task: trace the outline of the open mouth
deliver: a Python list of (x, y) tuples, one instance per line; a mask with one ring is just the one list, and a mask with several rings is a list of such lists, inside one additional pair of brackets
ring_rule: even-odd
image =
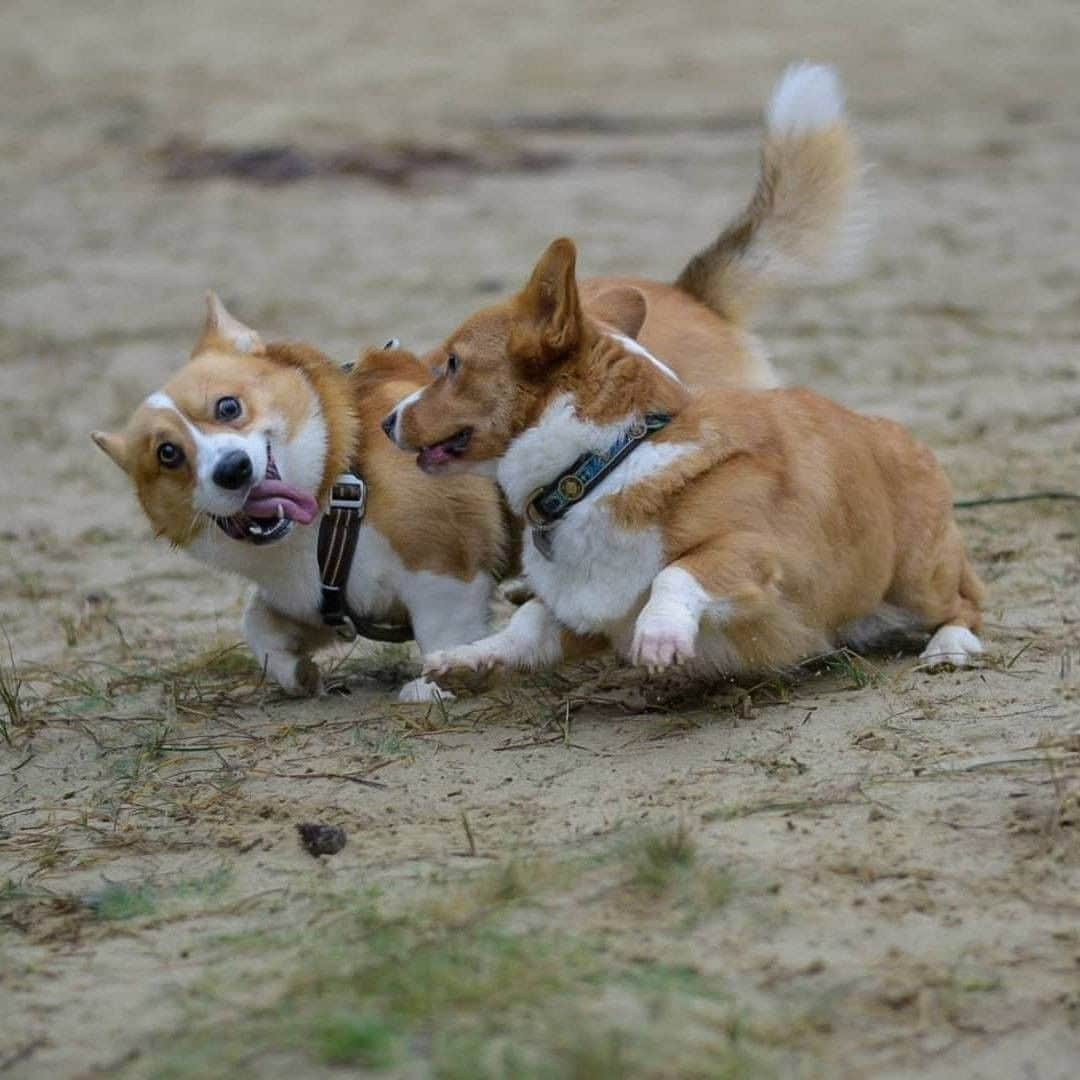
[(432, 471), (449, 464), (461, 457), (468, 448), (473, 432), (472, 427), (461, 430), (449, 438), (422, 448), (417, 455), (417, 464), (423, 471)]
[(250, 489), (241, 512), (227, 517), (216, 516), (214, 520), (226, 535), (233, 539), (249, 542), (256, 545), (265, 545), (281, 540), (291, 531), (294, 523), (309, 524), (319, 514), (318, 502), (311, 494), (283, 481), (268, 442), (267, 447), (267, 468), (264, 480)]

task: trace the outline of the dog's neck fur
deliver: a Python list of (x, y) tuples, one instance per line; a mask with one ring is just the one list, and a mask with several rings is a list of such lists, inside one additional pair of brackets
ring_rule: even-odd
[(549, 394), (538, 397), (532, 416), (521, 433), (512, 440), (496, 467), (496, 477), (512, 509), (520, 515), (533, 492), (550, 482), (585, 453), (606, 451), (634, 421), (653, 411), (675, 416), (689, 400), (685, 387), (669, 369), (640, 346), (618, 335), (602, 333), (588, 341), (584, 350), (559, 373)]
[(319, 489), (316, 496), (321, 504), (325, 502), (335, 477), (346, 470), (355, 460), (360, 448), (359, 423), (350, 375), (313, 347), (302, 343), (279, 342), (267, 344), (266, 353), (268, 360), (298, 369), (305, 377), (315, 395), (325, 428), (326, 448)]

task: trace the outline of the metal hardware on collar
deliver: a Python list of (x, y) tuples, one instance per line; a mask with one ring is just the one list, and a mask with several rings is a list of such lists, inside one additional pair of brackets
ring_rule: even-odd
[(561, 518), (649, 436), (667, 425), (671, 420), (671, 416), (663, 413), (648, 413), (643, 419), (637, 420), (604, 452), (589, 452), (578, 458), (571, 467), (546, 486), (536, 489), (529, 497), (525, 506), (525, 517), (531, 528), (533, 541), (540, 554), (549, 560), (552, 558), (553, 530)]
[(321, 589), (320, 613), (323, 623), (350, 640), (358, 636), (380, 641), (401, 642), (412, 640), (414, 636), (411, 624), (387, 624), (358, 616), (348, 606), (346, 589), (361, 525), (366, 511), (367, 485), (355, 471), (339, 474), (333, 482), (328, 506), (319, 525), (317, 557)]
[(547, 525), (534, 525), (531, 530), (531, 534), (534, 545), (543, 557), (549, 561), (553, 560), (553, 547), (555, 523)]

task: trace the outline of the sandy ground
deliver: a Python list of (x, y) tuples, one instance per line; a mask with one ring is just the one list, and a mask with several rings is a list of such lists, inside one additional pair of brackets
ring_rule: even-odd
[[(760, 107), (783, 64), (806, 56), (839, 66), (872, 169), (877, 234), (853, 282), (784, 295), (758, 324), (783, 376), (909, 424), (943, 457), (960, 496), (1076, 487), (1080, 445), (1079, 12), (1074, 3), (640, 3), (281, 3), (52, 3), (5, 11), (0, 52), (0, 156), (4, 202), (0, 247), (0, 443), (6, 516), (0, 536), (0, 620), (11, 644), (21, 712), (0, 715), (0, 1073), (29, 1077), (124, 1075), (321, 1075), (341, 1062), (403, 1075), (722, 1075), (1056, 1077), (1075, 1076), (1080, 1041), (1080, 506), (1040, 502), (965, 512), (961, 519), (990, 592), (987, 662), (975, 672), (927, 674), (909, 657), (838, 663), (804, 678), (691, 694), (596, 667), (428, 711), (393, 705), (394, 653), (328, 656), (344, 693), (297, 705), (262, 686), (236, 642), (244, 589), (153, 543), (122, 477), (88, 442), (89, 429), (116, 424), (187, 355), (209, 285), (266, 335), (308, 338), (342, 360), (392, 335), (426, 347), (489, 295), (514, 287), (553, 235), (575, 235), (585, 271), (671, 275), (750, 191)], [(423, 176), (404, 188), (336, 176), (269, 188), (231, 180), (166, 183), (159, 150), (174, 139), (237, 147), (288, 144), (321, 154), (391, 139), (505, 155), (534, 150), (563, 159), (549, 171)], [(340, 822), (351, 837), (342, 854), (316, 862), (297, 845), (295, 822)], [(340, 1043), (319, 999), (383, 1025)], [(416, 955), (441, 957), (445, 967), (415, 968)]]

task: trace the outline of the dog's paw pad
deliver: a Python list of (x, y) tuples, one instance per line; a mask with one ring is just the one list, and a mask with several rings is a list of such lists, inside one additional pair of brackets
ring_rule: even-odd
[(968, 665), (972, 659), (982, 654), (983, 648), (977, 636), (964, 626), (944, 625), (937, 630), (919, 657), (930, 668), (945, 666), (963, 667)]
[(635, 633), (631, 650), (631, 659), (634, 664), (645, 667), (652, 671), (661, 671), (673, 665), (680, 665), (692, 659), (695, 651), (695, 635), (693, 629), (666, 622), (640, 624)]

